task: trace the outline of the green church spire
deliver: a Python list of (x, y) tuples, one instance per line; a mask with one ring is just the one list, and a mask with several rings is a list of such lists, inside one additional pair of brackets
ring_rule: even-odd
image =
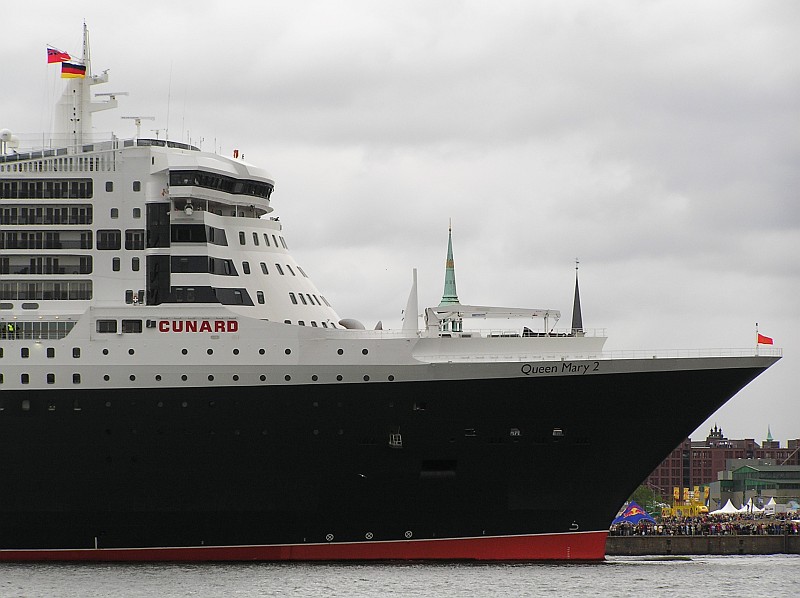
[(450, 224), (448, 235), (448, 245), (445, 276), (444, 289), (443, 296), (440, 303), (440, 306), (455, 304), (460, 304), (457, 294), (453, 256), (452, 243), (452, 228)]

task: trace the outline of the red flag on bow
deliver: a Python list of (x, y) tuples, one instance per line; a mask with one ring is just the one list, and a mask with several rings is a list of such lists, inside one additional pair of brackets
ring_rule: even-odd
[(757, 333), (757, 343), (760, 344), (772, 345), (774, 340), (770, 337), (765, 336), (759, 333)]
[(71, 58), (69, 54), (48, 45), (47, 50), (47, 58), (48, 64), (69, 61)]

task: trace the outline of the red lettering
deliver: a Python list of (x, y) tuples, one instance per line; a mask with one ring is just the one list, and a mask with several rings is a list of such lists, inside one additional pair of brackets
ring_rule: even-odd
[(169, 322), (164, 320), (160, 320), (162, 321), (159, 321), (158, 326), (159, 332), (169, 332)]
[(227, 322), (227, 332), (234, 333), (238, 331), (238, 321), (232, 320)]
[(214, 323), (214, 332), (225, 332), (225, 322), (221, 320), (216, 320)]
[(212, 330), (210, 323), (206, 320), (205, 320), (201, 322), (199, 330), (201, 332), (211, 332)]
[(186, 332), (197, 332), (197, 321), (186, 321)]
[(183, 321), (172, 321), (172, 332), (182, 332), (183, 330)]

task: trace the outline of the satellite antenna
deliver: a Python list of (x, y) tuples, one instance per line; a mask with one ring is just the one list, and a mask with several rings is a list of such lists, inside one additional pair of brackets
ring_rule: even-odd
[(4, 155), (8, 149), (15, 148), (19, 146), (19, 138), (15, 135), (8, 129), (0, 129), (0, 155)]
[(155, 120), (155, 117), (149, 116), (122, 116), (121, 119), (131, 119), (135, 121), (136, 129), (136, 139), (140, 138), (141, 128), (141, 120)]

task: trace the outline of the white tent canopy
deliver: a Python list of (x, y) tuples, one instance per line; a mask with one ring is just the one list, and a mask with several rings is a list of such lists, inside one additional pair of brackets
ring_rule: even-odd
[(730, 514), (737, 513), (740, 511), (734, 507), (730, 499), (729, 499), (721, 509), (714, 510), (710, 513), (711, 515), (716, 514)]

